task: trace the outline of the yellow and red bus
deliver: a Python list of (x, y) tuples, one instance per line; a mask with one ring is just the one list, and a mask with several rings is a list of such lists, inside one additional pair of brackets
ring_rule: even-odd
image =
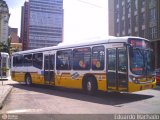
[(63, 87), (68, 88), (82, 89), (88, 93), (92, 94), (98, 90), (106, 91), (123, 92), (131, 92), (154, 88), (156, 87), (156, 81), (154, 75), (153, 51), (150, 45), (149, 40), (143, 38), (130, 36), (131, 37), (110, 37), (104, 40), (98, 40), (87, 43), (65, 44), (61, 44), (57, 46), (43, 48), (24, 51), (18, 52), (12, 54), (11, 73), (12, 79), (19, 82), (24, 82), (28, 85), (35, 84), (43, 84)]

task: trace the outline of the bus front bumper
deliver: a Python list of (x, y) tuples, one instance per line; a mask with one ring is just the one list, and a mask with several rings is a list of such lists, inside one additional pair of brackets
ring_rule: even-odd
[(156, 82), (148, 83), (142, 84), (138, 84), (131, 82), (130, 81), (128, 86), (129, 86), (128, 88), (128, 92), (134, 92), (144, 90), (156, 88)]

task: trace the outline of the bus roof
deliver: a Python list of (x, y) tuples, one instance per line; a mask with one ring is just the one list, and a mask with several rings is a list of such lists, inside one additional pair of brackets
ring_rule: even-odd
[(0, 52), (1, 55), (10, 55), (6, 52)]
[(69, 43), (65, 42), (61, 43), (56, 46), (47, 47), (35, 49), (23, 51), (12, 53), (12, 55), (24, 54), (28, 53), (32, 53), (44, 51), (55, 50), (57, 49), (70, 48), (84, 46), (91, 45), (104, 44), (111, 43), (122, 42), (126, 43), (128, 42), (128, 38), (132, 38), (143, 39), (148, 41), (147, 39), (139, 37), (131, 36), (129, 36), (119, 37), (110, 36), (105, 39), (101, 40), (92, 40), (91, 42), (91, 40), (83, 42)]

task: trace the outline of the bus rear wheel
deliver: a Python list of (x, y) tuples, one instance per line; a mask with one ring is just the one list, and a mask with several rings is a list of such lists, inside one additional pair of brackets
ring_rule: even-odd
[(31, 86), (32, 84), (32, 80), (30, 75), (26, 75), (25, 78), (25, 82), (27, 86)]
[(97, 83), (95, 78), (91, 77), (87, 77), (87, 81), (85, 82), (84, 87), (85, 93), (92, 95), (96, 93), (97, 91)]

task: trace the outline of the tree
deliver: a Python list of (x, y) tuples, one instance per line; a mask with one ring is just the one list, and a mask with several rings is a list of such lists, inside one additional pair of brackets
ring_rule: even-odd
[(12, 48), (11, 47), (11, 38), (8, 38), (7, 43), (8, 44), (0, 42), (0, 52), (6, 52), (10, 54)]

